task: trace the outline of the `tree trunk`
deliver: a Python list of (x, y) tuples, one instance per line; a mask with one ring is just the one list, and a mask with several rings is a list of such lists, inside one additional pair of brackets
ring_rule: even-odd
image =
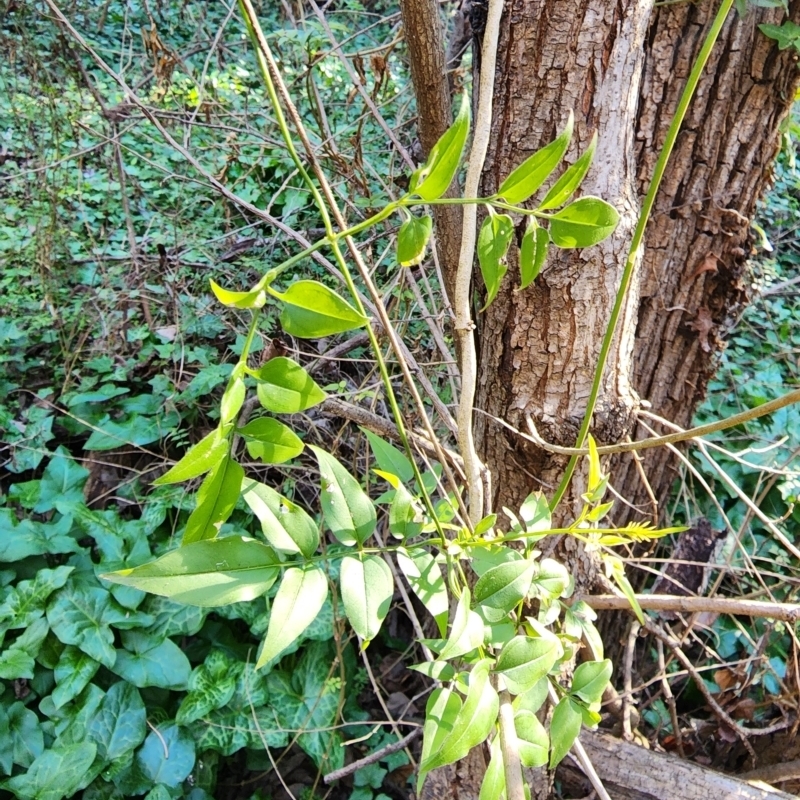
[[(479, 322), (481, 368), (478, 407), (524, 431), (528, 414), (546, 440), (569, 447), (575, 442), (638, 211), (674, 109), (719, 3), (706, 0), (653, 7), (652, 2), (597, 0), (513, 0), (505, 5), (496, 82), (494, 132), (482, 188), (490, 195), (514, 166), (552, 139), (573, 108), (576, 132), (568, 158), (574, 160), (598, 128), (598, 152), (581, 192), (600, 196), (617, 206), (623, 219), (612, 239), (585, 252), (554, 252), (533, 287), (516, 293), (511, 280)], [(713, 371), (725, 325), (746, 300), (743, 269), (749, 250), (749, 217), (767, 182), (778, 142), (777, 128), (792, 100), (798, 76), (793, 56), (757, 30), (758, 23), (780, 23), (783, 11), (751, 8), (743, 20), (733, 13), (727, 20), (685, 121), (663, 183), (606, 370), (592, 429), (597, 440), (610, 443), (634, 434), (639, 397), (648, 400), (656, 413), (687, 425)], [(532, 489), (552, 494), (566, 462), (517, 437), (483, 414), (478, 416), (478, 443), (494, 479), (493, 508), (516, 507)], [(653, 510), (630, 455), (611, 463), (611, 483), (646, 516)], [(644, 464), (655, 495), (663, 500), (675, 475), (668, 451), (650, 451)], [(562, 508), (562, 520), (575, 512), (585, 480), (578, 471)], [(625, 523), (631, 512), (618, 502), (615, 521)], [(793, 0), (789, 18), (800, 19), (800, 0)], [(588, 566), (582, 561), (571, 566), (579, 579)], [(576, 549), (564, 556), (580, 558)]]

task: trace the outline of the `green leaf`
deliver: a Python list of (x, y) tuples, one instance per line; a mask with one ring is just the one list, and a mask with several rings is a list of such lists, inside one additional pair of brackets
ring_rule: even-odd
[(597, 197), (587, 196), (575, 201), (551, 217), (549, 230), (551, 239), (556, 246), (565, 249), (588, 247), (603, 241), (614, 231), (619, 221), (619, 215), (614, 207)]
[(521, 279), (520, 290), (527, 288), (539, 274), (546, 259), (549, 248), (550, 238), (548, 231), (537, 224), (533, 217), (529, 217), (528, 223), (523, 238), (519, 255)]
[(363, 327), (369, 320), (346, 301), (326, 286), (316, 281), (302, 280), (294, 283), (283, 294), (271, 289), (271, 293), (284, 305), (279, 318), (285, 333), (301, 338), (318, 338)]
[(397, 238), (397, 260), (401, 267), (408, 267), (418, 265), (423, 261), (426, 249), (432, 230), (432, 218), (429, 214), (419, 218), (411, 216), (402, 223)]
[(302, 508), (296, 505), (270, 487), (246, 477), (242, 483), (242, 495), (245, 501), (261, 523), (265, 538), (278, 551), (292, 554), (300, 553), (307, 558), (311, 558), (317, 550), (320, 540), (318, 526)]
[(568, 167), (547, 193), (542, 203), (538, 206), (539, 210), (543, 211), (559, 207), (579, 188), (593, 160), (597, 142), (597, 132), (595, 131), (591, 141), (585, 152), (578, 158), (574, 164)]
[(551, 750), (549, 764), (549, 769), (554, 769), (568, 753), (580, 732), (582, 718), (579, 706), (568, 697), (563, 697), (554, 709), (550, 724), (550, 738)]
[(300, 413), (324, 401), (327, 395), (301, 366), (291, 359), (284, 357), (276, 357), (267, 362), (263, 367), (250, 373), (257, 379), (257, 394), (262, 407), (274, 413)]
[(436, 621), (442, 636), (446, 635), (449, 606), (449, 598), (441, 570), (432, 555), (426, 551), (417, 549), (413, 550), (411, 555), (405, 548), (401, 547), (396, 550), (397, 561), (413, 592)]
[(501, 564), (490, 569), (480, 577), (474, 588), (475, 603), (480, 606), (487, 619), (493, 622), (499, 621), (527, 595), (536, 570), (535, 562), (523, 560)]
[(537, 713), (548, 697), (549, 691), (549, 681), (547, 677), (544, 677), (530, 689), (514, 698), (513, 707), (515, 712), (524, 711), (529, 711), (533, 713)]
[[(461, 697), (454, 691), (448, 688), (436, 688), (431, 694), (427, 702), (423, 732), (423, 742), (420, 761), (423, 764), (437, 754), (447, 737), (452, 733), (454, 724), (462, 707)], [(417, 795), (419, 795), (428, 770), (420, 766), (417, 785)]]
[(408, 668), (416, 671), (435, 681), (442, 682), (453, 680), (456, 676), (455, 668), (450, 664), (446, 662), (435, 661), (429, 662), (408, 666)]
[(123, 632), (122, 639), (125, 649), (117, 651), (117, 658), (112, 671), (137, 688), (156, 687), (178, 691), (186, 690), (192, 669), (188, 659), (177, 645), (169, 639), (161, 639), (139, 631)]
[(603, 694), (609, 683), (612, 671), (612, 662), (608, 659), (601, 661), (584, 662), (577, 667), (574, 674), (569, 694), (579, 698), (590, 705), (600, 702)]
[(19, 648), (12, 647), (0, 653), (0, 679), (9, 680), (25, 679), (30, 680), (34, 678), (34, 672), (35, 664), (34, 657), (24, 650)]
[(263, 417), (252, 421), (237, 431), (245, 439), (248, 452), (251, 457), (261, 459), (264, 463), (273, 464), (284, 463), (299, 455), (304, 449), (303, 442), (289, 427), (274, 419), (267, 417)]
[(112, 582), (135, 587), (151, 593), (165, 596), (184, 604), (212, 607), (250, 600), (263, 594), (272, 586), (278, 575), (280, 563), (273, 549), (249, 537), (231, 536), (219, 539), (200, 541), (174, 550), (147, 564), (102, 575), (101, 577)]
[(60, 800), (65, 797), (72, 797), (82, 786), (82, 782), (89, 771), (96, 756), (96, 746), (89, 741), (76, 744), (50, 749), (41, 754), (31, 765), (26, 774), (13, 777), (6, 781), (6, 785), (17, 797), (41, 800)]
[(261, 289), (244, 292), (235, 292), (224, 289), (213, 280), (210, 280), (211, 289), (219, 302), (228, 307), (233, 307), (243, 309), (257, 309), (263, 307), (266, 301), (266, 293)]
[(185, 728), (169, 723), (151, 732), (136, 756), (136, 763), (151, 783), (162, 784), (175, 789), (190, 775), (195, 763), (195, 741)]
[(24, 520), (18, 524), (12, 509), (0, 508), (0, 522), (3, 528), (3, 534), (0, 538), (0, 562), (7, 564), (12, 562), (19, 561), (33, 555), (72, 553), (81, 552), (81, 547), (73, 537), (69, 535), (74, 521), (70, 515), (64, 516), (57, 522), (43, 523), (31, 520)]
[(478, 254), (482, 276), (487, 290), (487, 296), (484, 309), (488, 307), (497, 295), (501, 282), (507, 271), (505, 259), (514, 231), (513, 219), (505, 214), (497, 214), (490, 209), (490, 213), (482, 224), (478, 239)]
[(547, 764), (550, 742), (546, 731), (533, 712), (522, 710), (515, 715), (515, 727), (518, 739), (520, 759), (524, 767), (535, 768)]
[(504, 764), (500, 740), (500, 736), (495, 736), (492, 742), (490, 751), (491, 753), (490, 762), (483, 779), (478, 800), (503, 800), (506, 786), (505, 777)]
[(264, 644), (256, 665), (257, 670), (276, 657), (299, 637), (317, 616), (328, 594), (328, 580), (324, 571), (316, 566), (310, 565), (302, 568), (290, 568), (286, 570), (271, 609), (269, 626)]
[(413, 497), (403, 484), (398, 482), (395, 488), (395, 496), (391, 504), (389, 512), (389, 529), (394, 537), (402, 540), (412, 538), (420, 534), (424, 526), (423, 516)]
[(548, 501), (542, 492), (534, 492), (527, 496), (520, 509), (520, 516), (525, 525), (525, 529), (527, 533), (547, 533), (552, 527), (550, 511)]
[(567, 589), (570, 583), (570, 574), (564, 565), (553, 559), (548, 558), (542, 560), (539, 564), (539, 570), (534, 580), (534, 584), (541, 594), (545, 595), (551, 599), (556, 599), (562, 596)]
[(432, 149), (425, 165), (412, 176), (411, 193), (429, 201), (440, 198), (449, 187), (459, 167), (469, 131), (470, 120), (469, 101), (466, 93), (463, 93), (459, 112), (454, 123), (440, 138)]
[(33, 509), (36, 513), (43, 513), (56, 509), (63, 513), (69, 513), (69, 505), (74, 502), (83, 502), (83, 487), (89, 475), (89, 471), (77, 463), (66, 448), (59, 446), (45, 469), (39, 488), (39, 498)]
[(606, 567), (607, 571), (628, 600), (641, 625), (645, 625), (645, 619), (641, 608), (636, 597), (635, 592), (625, 574), (623, 562), (618, 558), (604, 553), (601, 558)]
[(790, 20), (786, 20), (781, 25), (759, 24), (758, 29), (768, 37), (776, 41), (780, 50), (784, 50), (790, 47), (794, 47), (800, 51), (800, 27)]
[(244, 402), (246, 394), (246, 387), (244, 381), (241, 377), (236, 377), (228, 386), (225, 391), (221, 400), (220, 409), (220, 424), (223, 426), (232, 421), (240, 411)]
[(484, 741), (489, 734), (496, 721), (499, 707), (499, 699), (496, 691), (489, 681), (489, 660), (483, 660), (473, 667), (469, 677), (469, 685), (466, 699), (453, 724), (453, 729), (446, 737), (437, 752), (421, 765), (420, 769), (426, 771), (458, 761), (465, 757), (471, 749)]
[(550, 670), (563, 654), (563, 650), (557, 638), (536, 638), (524, 636), (516, 636), (502, 648), (494, 670), (503, 677), (510, 692), (517, 695), (521, 695), (533, 688)]
[(328, 526), (336, 538), (344, 545), (351, 546), (357, 543), (361, 546), (374, 531), (377, 524), (377, 517), (374, 505), (359, 484), (333, 456), (316, 446), (308, 445), (318, 460), (321, 479), (321, 503), (323, 515)]
[(53, 632), (63, 644), (75, 645), (87, 654), (107, 667), (112, 667), (116, 659), (116, 653), (112, 645), (114, 638), (110, 625), (117, 624), (124, 624), (130, 612), (123, 609), (113, 600), (108, 591), (102, 588), (83, 584), (69, 583), (52, 597), (47, 607), (47, 618)]
[(574, 116), (571, 111), (566, 126), (560, 135), (549, 144), (529, 157), (521, 164), (502, 182), (497, 194), (511, 204), (517, 205), (531, 197), (547, 179), (558, 165), (566, 152), (572, 137), (574, 122)]
[(407, 455), (372, 432), (360, 427), (359, 429), (365, 434), (370, 444), (374, 457), (382, 471), (395, 475), (404, 483), (409, 483), (414, 480), (414, 469)]
[(446, 644), (438, 656), (440, 660), (450, 659), (464, 655), (474, 650), (483, 643), (484, 629), (483, 621), (478, 614), (470, 610), (470, 591), (465, 587), (460, 598), (455, 612), (453, 624)]
[(137, 689), (124, 681), (119, 681), (111, 686), (103, 698), (99, 707), (87, 725), (86, 736), (97, 745), (98, 755), (106, 761), (112, 762), (123, 758), (137, 748), (145, 738), (147, 731), (145, 706)]
[(100, 666), (98, 662), (75, 647), (70, 645), (64, 648), (54, 672), (54, 677), (57, 684), (51, 695), (55, 708), (60, 708), (80, 694), (95, 674)]
[(182, 540), (182, 546), (214, 538), (218, 535), (222, 525), (230, 516), (238, 500), (242, 481), (244, 477), (244, 471), (241, 466), (226, 455), (204, 480), (197, 492), (197, 505), (187, 521)]
[[(0, 607), (0, 624), (10, 629), (27, 628), (44, 615), (47, 600), (54, 591), (64, 586), (69, 576), (75, 568), (71, 566), (61, 566), (54, 569), (39, 569), (33, 579), (20, 581), (16, 586), (9, 588), (8, 593)], [(4, 535), (14, 535), (10, 531), (6, 531)]]
[(356, 633), (364, 640), (364, 646), (376, 637), (389, 610), (394, 589), (393, 577), (389, 567), (382, 557), (360, 555), (354, 556), (345, 556), (341, 563), (340, 582), (341, 594), (346, 615)]
[(183, 482), (202, 475), (217, 466), (228, 453), (229, 443), (227, 439), (223, 437), (219, 429), (215, 429), (187, 451), (185, 455), (166, 473), (153, 482), (153, 486), (158, 486)]
[(183, 725), (188, 724), (227, 704), (232, 698), (236, 689), (238, 679), (244, 668), (244, 664), (236, 660), (221, 650), (212, 650), (204, 662), (193, 671), (189, 681), (189, 692), (182, 702), (176, 715), (176, 722)]
[(10, 755), (13, 763), (25, 768), (29, 767), (44, 751), (44, 742), (42, 729), (36, 713), (24, 706), (22, 702), (15, 702), (8, 707), (7, 712), (0, 704), (0, 721), (7, 730), (3, 750), (5, 754)]

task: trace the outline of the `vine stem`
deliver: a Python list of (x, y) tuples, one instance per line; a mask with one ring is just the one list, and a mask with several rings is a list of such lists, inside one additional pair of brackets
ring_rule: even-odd
[[(586, 441), (599, 393), (605, 368), (624, 302), (644, 241), (644, 236), (665, 171), (687, 111), (696, 91), (700, 78), (735, 0), (722, 0), (719, 8), (691, 71), (666, 135), (664, 144), (659, 154), (652, 177), (632, 239), (622, 277), (610, 318), (602, 343), (587, 406), (577, 439), (576, 448), (582, 448)], [(559, 485), (550, 503), (550, 510), (554, 511), (563, 497), (576, 467), (578, 456), (572, 454)]]
[[(473, 411), (477, 379), (477, 355), (473, 332), (475, 327), (472, 319), (471, 284), (477, 235), (477, 206), (468, 203), (464, 208), (461, 247), (456, 275), (454, 305), (456, 335), (458, 339), (461, 380), (461, 393), (457, 415), (459, 449), (464, 462), (469, 494), (469, 519), (474, 527), (483, 516), (484, 508), (483, 466), (475, 447), (473, 425)], [(481, 54), (481, 65), (478, 100), (474, 124), (474, 132), (464, 190), (464, 197), (477, 197), (489, 141), (493, 109), (494, 80), (499, 29), (504, 0), (490, 0)], [(508, 800), (517, 800), (509, 795)]]
[(521, 761), (519, 750), (519, 742), (516, 731), (511, 697), (500, 677), (498, 681), (499, 697), (499, 725), (500, 745), (502, 754), (506, 788), (506, 797), (510, 800), (524, 800), (525, 796)]

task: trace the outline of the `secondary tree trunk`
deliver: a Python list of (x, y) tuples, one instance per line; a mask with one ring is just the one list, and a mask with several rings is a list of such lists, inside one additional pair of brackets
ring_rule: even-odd
[[(510, 281), (479, 322), (481, 366), (478, 407), (526, 431), (525, 415), (530, 414), (544, 438), (559, 445), (574, 445), (639, 207), (675, 107), (719, 3), (704, 0), (659, 6), (640, 0), (512, 0), (505, 5), (496, 82), (494, 132), (483, 186), (487, 194), (523, 159), (552, 139), (572, 108), (576, 116), (576, 136), (568, 158), (575, 160), (597, 127), (599, 143), (595, 162), (581, 191), (612, 201), (623, 216), (618, 232), (605, 244), (579, 253), (554, 253), (532, 288), (518, 293)], [(749, 218), (767, 182), (778, 142), (777, 127), (792, 101), (797, 80), (796, 59), (758, 31), (758, 23), (781, 23), (782, 10), (750, 9), (745, 17), (729, 16), (683, 127), (661, 190), (606, 373), (592, 428), (598, 441), (617, 441), (634, 432), (639, 397), (651, 402), (654, 412), (687, 425), (711, 375), (726, 323), (747, 299), (742, 269), (749, 250)], [(478, 415), (478, 442), (494, 480), (493, 508), (514, 507), (534, 488), (552, 494), (566, 462), (514, 436), (487, 416)], [(653, 509), (629, 455), (611, 464), (611, 482), (647, 516)], [(649, 451), (644, 466), (657, 497), (663, 499), (675, 474), (667, 451)], [(585, 485), (578, 472), (562, 513), (570, 516)], [(793, 0), (789, 18), (800, 20), (800, 0)], [(616, 521), (625, 522), (631, 513), (618, 503)], [(588, 564), (572, 564), (577, 574)], [(576, 549), (565, 557), (581, 559)]]

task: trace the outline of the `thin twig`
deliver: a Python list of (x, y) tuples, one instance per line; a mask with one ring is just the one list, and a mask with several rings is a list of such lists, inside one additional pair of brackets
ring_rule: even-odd
[(661, 680), (663, 694), (669, 711), (678, 752), (681, 758), (686, 758), (674, 695), (673, 695), (666, 671), (663, 643), (660, 639), (656, 639), (656, 643), (658, 658), (659, 672)]
[(417, 728), (401, 739), (386, 746), (342, 768), (333, 771), (323, 776), (323, 782), (328, 785), (360, 769), (370, 765), (398, 751), (403, 749), (422, 734), (422, 728)]
[(636, 619), (631, 623), (628, 634), (625, 651), (623, 670), (624, 670), (624, 692), (622, 698), (622, 720), (623, 738), (627, 741), (633, 741), (633, 733), (631, 727), (631, 712), (633, 696), (632, 681), (632, 669), (633, 655), (638, 634), (640, 629), (640, 625)]

